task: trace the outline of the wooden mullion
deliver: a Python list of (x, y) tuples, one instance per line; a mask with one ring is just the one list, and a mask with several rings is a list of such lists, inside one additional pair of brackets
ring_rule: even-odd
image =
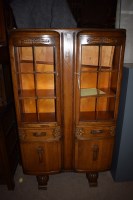
[[(96, 89), (99, 89), (98, 85), (99, 87), (99, 73), (100, 69), (99, 69), (101, 62), (101, 46), (99, 45), (98, 59), (98, 67), (97, 76)], [(99, 94), (97, 94), (95, 106), (96, 120), (98, 116), (97, 107)]]
[(40, 121), (39, 117), (38, 106), (38, 102), (37, 89), (37, 84), (36, 71), (36, 59), (35, 52), (35, 48), (36, 47), (32, 46), (33, 61), (33, 67), (34, 81), (34, 85), (35, 89), (34, 87), (35, 91), (35, 101), (36, 109), (37, 121)]
[(53, 46), (53, 57), (54, 63), (53, 61), (54, 67), (54, 99), (53, 97), (54, 101), (55, 109), (55, 114), (56, 120), (57, 122), (59, 117), (57, 116), (58, 112), (57, 114), (58, 105), (58, 102), (59, 98), (58, 100), (57, 90), (58, 82), (57, 84), (57, 79), (58, 73), (56, 63), (56, 54), (55, 56), (56, 52), (55, 46)]
[[(15, 60), (17, 68), (16, 70), (17, 82), (18, 87), (19, 86), (18, 90), (19, 89), (18, 93), (19, 99), (19, 105), (21, 108), (22, 113), (21, 114), (21, 118), (23, 122), (24, 120), (24, 115), (25, 111), (24, 106), (24, 100), (23, 102), (24, 98), (23, 100), (19, 98), (22, 96), (22, 80), (21, 71), (20, 62), (21, 64), (20, 49), (22, 47), (16, 47), (15, 49), (14, 47), (15, 55), (17, 55)], [(18, 75), (17, 73), (18, 70)]]

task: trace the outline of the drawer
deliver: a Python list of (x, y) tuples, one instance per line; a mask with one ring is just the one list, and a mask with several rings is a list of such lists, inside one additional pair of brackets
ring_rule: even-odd
[(101, 137), (99, 138), (103, 137), (114, 136), (115, 134), (115, 126), (105, 127), (107, 126), (91, 126), (89, 127), (76, 127), (75, 136), (76, 138), (81, 140), (84, 139), (97, 138)]
[(31, 142), (36, 141), (34, 142), (40, 141), (38, 142), (50, 141), (59, 140), (61, 137), (61, 130), (59, 126), (52, 128), (35, 129), (19, 129), (19, 137), (21, 142)]

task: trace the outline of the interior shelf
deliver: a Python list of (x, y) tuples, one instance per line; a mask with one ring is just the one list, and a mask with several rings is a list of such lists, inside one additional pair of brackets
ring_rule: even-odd
[(107, 89), (103, 88), (102, 89), (92, 88), (82, 88), (80, 91), (81, 98), (82, 97), (87, 97), (94, 96), (98, 97), (96, 96), (101, 96), (114, 97), (115, 96), (115, 92), (112, 90)]
[[(53, 65), (53, 62), (45, 61), (37, 61), (34, 63), (38, 64), (42, 64)], [(20, 60), (20, 63), (33, 63), (33, 60)]]
[(88, 88), (90, 89), (86, 88), (82, 88), (84, 89), (81, 89), (81, 97), (90, 96), (96, 96), (101, 94), (105, 94), (105, 92), (103, 92), (103, 91), (96, 88)]
[(85, 64), (83, 65), (81, 65), (81, 70), (82, 72), (87, 71), (91, 71), (89, 72), (94, 71), (98, 71), (105, 70), (110, 71), (115, 70), (111, 67), (113, 66), (103, 66), (95, 65), (97, 66)]
[(42, 98), (56, 98), (55, 94), (55, 90), (53, 89), (48, 89), (42, 90), (44, 89), (40, 90), (19, 90), (19, 97), (22, 98), (37, 98), (35, 97)]
[(38, 116), (37, 113), (22, 113), (22, 121), (25, 122), (29, 122), (27, 123), (32, 122), (32, 123), (35, 122), (55, 122), (56, 121), (55, 117), (55, 113), (38, 113)]
[(92, 111), (88, 112), (80, 112), (80, 121), (84, 121), (97, 120), (112, 120), (114, 117), (114, 112), (112, 111), (97, 111), (99, 112), (95, 111)]

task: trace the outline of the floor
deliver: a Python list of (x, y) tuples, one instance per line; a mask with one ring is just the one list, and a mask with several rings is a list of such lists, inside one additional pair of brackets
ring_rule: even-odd
[(6, 186), (2, 185), (1, 187), (0, 185), (0, 200), (133, 200), (133, 182), (114, 182), (114, 181), (110, 173), (110, 171), (99, 173), (98, 183), (98, 187), (89, 187), (85, 174), (73, 173), (63, 173), (55, 175), (51, 175), (48, 184), (48, 189), (46, 190), (38, 190), (38, 186), (37, 184), (36, 177), (34, 176), (24, 175), (20, 166), (18, 166), (18, 167), (15, 174), (15, 187), (14, 191), (8, 191)]

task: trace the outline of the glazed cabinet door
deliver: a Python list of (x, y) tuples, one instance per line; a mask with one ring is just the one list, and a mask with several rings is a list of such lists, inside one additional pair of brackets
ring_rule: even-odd
[(18, 123), (40, 123), (55, 122), (60, 124), (60, 72), (61, 74), (60, 65), (60, 54), (59, 47), (60, 47), (58, 34), (53, 32), (49, 33), (38, 33), (33, 36), (31, 32), (26, 35), (20, 34), (20, 38), (15, 38), (15, 33), (11, 41), (11, 43), (12, 69), (14, 88), (16, 107), (17, 113)]
[[(124, 32), (112, 32), (100, 31), (96, 33), (89, 31), (91, 32), (82, 32), (78, 34), (77, 39), (77, 63), (75, 75), (75, 130), (79, 125), (82, 130), (82, 128), (86, 129), (90, 128), (90, 133), (86, 139), (86, 135), (82, 134), (79, 138), (75, 133), (75, 165), (76, 169), (81, 170), (102, 170), (110, 167), (111, 162), (113, 147), (114, 136), (112, 136), (105, 134), (105, 128), (110, 126), (112, 129), (116, 122), (118, 110), (120, 91), (120, 87), (122, 71), (122, 66), (124, 50), (124, 45), (125, 37)], [(92, 140), (92, 135), (96, 135), (94, 136)]]
[(117, 116), (118, 108), (118, 103), (120, 91), (120, 85), (122, 68), (123, 52), (123, 42), (121, 38), (119, 39), (112, 36), (102, 36), (98, 35), (92, 36), (94, 35), (80, 34), (78, 36), (77, 60), (76, 77), (76, 116), (75, 114), (76, 120), (76, 124), (87, 121), (87, 122), (94, 121), (99, 121), (116, 120)]
[(12, 72), (16, 109), (19, 130), (20, 142), (22, 158), (22, 162), (24, 171), (28, 173), (44, 173), (57, 171), (61, 171), (61, 80), (60, 57), (60, 38), (58, 33), (53, 31), (47, 32), (39, 31), (35, 32), (31, 31), (23, 32), (15, 32), (11, 35), (10, 44), (10, 51), (12, 67)]

